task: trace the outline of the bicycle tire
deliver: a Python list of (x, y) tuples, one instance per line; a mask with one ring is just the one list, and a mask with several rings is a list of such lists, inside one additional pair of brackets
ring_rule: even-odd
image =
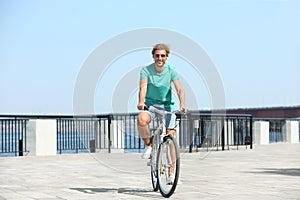
[(157, 140), (158, 142), (158, 138), (159, 137), (156, 136), (152, 137), (152, 149), (150, 162), (151, 170), (151, 179), (153, 190), (154, 191), (158, 191), (159, 187), (158, 189), (157, 172), (157, 156), (158, 144)]
[[(162, 196), (167, 198), (171, 196), (174, 192), (177, 186), (180, 170), (180, 156), (177, 144), (174, 139), (170, 136), (166, 136), (161, 144), (160, 144), (157, 157), (157, 175), (158, 185), (160, 192)], [(172, 183), (173, 184), (168, 184), (169, 172), (171, 168), (171, 167), (175, 167), (174, 172), (174, 179)], [(170, 157), (172, 160), (171, 149), (169, 152), (168, 149), (173, 148), (174, 146), (173, 157), (175, 156), (175, 164), (173, 164), (174, 160), (170, 162)]]

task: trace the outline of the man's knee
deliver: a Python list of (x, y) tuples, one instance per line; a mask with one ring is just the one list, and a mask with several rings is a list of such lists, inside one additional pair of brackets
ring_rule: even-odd
[(149, 114), (145, 112), (143, 112), (139, 114), (137, 120), (138, 126), (142, 126), (142, 127), (146, 126), (151, 122), (151, 118)]

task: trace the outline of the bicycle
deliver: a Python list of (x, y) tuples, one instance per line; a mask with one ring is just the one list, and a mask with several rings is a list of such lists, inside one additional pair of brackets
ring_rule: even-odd
[(167, 114), (179, 114), (179, 111), (167, 111), (160, 107), (156, 106), (145, 106), (145, 110), (147, 110), (155, 114), (155, 119), (157, 120), (158, 126), (152, 130), (151, 139), (152, 149), (150, 159), (148, 165), (152, 166), (151, 167), (151, 179), (154, 192), (159, 190), (163, 197), (169, 198), (174, 192), (176, 188), (178, 182), (180, 170), (180, 156), (178, 147), (177, 143), (171, 135), (166, 134), (165, 126), (164, 122)]

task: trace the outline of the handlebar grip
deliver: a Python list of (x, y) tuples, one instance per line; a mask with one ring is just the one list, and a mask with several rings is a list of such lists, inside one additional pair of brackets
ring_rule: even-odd
[(145, 104), (144, 106), (144, 110), (149, 110), (149, 106)]

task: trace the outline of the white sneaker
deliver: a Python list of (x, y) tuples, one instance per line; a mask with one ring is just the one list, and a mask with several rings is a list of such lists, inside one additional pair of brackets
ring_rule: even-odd
[(150, 159), (152, 148), (151, 146), (146, 146), (144, 152), (141, 156), (143, 159)]
[(167, 179), (167, 185), (173, 185), (175, 179), (175, 175), (173, 174), (171, 174)]

